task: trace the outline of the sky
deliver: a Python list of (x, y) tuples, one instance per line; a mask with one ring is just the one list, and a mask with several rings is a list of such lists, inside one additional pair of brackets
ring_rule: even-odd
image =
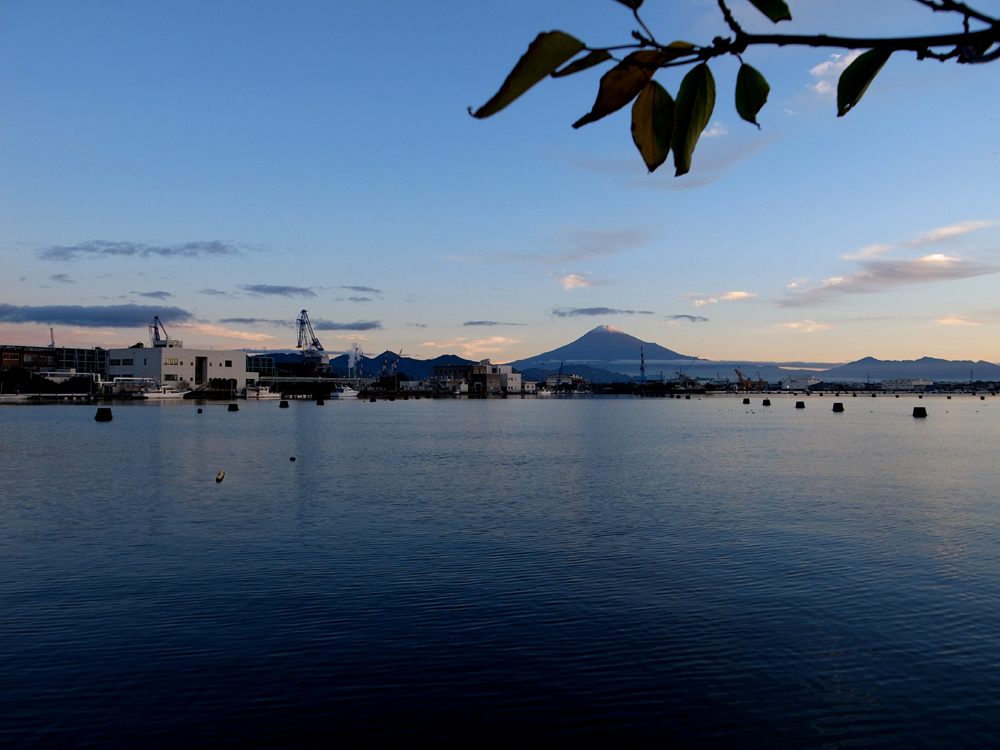
[[(477, 121), (466, 112), (488, 101), (538, 32), (560, 29), (594, 46), (628, 43), (637, 24), (626, 7), (612, 0), (371, 0), (367, 2), (0, 0), (0, 343), (46, 345), (51, 325), (58, 346), (122, 346), (145, 340), (152, 315), (189, 347), (294, 349), (296, 316), (305, 308), (328, 352), (397, 350), (417, 359), (449, 354), (504, 363), (554, 349), (605, 323), (680, 352), (705, 358), (816, 362), (933, 357), (1000, 362), (1000, 64), (959, 65), (894, 54), (853, 112), (836, 118), (836, 80), (849, 59), (843, 50), (759, 47), (743, 54), (772, 86), (757, 128), (739, 119), (732, 104), (738, 60), (713, 60), (718, 102), (686, 175), (675, 179), (671, 162), (649, 175), (631, 140), (629, 107), (576, 131), (570, 126), (592, 106), (602, 68), (542, 82), (497, 116)], [(876, 36), (957, 33), (961, 22), (908, 0), (788, 0), (795, 20), (775, 27), (745, 0), (732, 0), (733, 12), (748, 31)], [(704, 43), (728, 33), (714, 0), (646, 0), (642, 17), (658, 39)], [(684, 70), (660, 71), (655, 78), (675, 96)], [(1000, 0), (977, 0), (973, 6), (1000, 17)]]

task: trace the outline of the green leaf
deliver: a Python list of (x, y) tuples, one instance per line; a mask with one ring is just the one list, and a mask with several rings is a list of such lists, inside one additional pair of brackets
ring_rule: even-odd
[(616, 1), (634, 10), (638, 10), (642, 5), (644, 0), (618, 0)]
[(553, 31), (539, 34), (511, 72), (495, 96), (475, 113), (470, 112), (474, 117), (481, 118), (488, 117), (502, 110), (538, 82), (555, 71), (562, 65), (585, 48), (584, 43), (561, 31)]
[(672, 142), (676, 171), (675, 176), (683, 175), (689, 171), (694, 150), (702, 132), (709, 122), (714, 108), (716, 93), (714, 79), (706, 63), (702, 63), (691, 69), (683, 79), (678, 93), (676, 105), (676, 124)]
[(742, 64), (738, 73), (735, 92), (735, 106), (741, 118), (760, 127), (756, 120), (756, 116), (767, 100), (770, 88), (762, 74), (750, 65)]
[(790, 10), (784, 0), (749, 0), (757, 9), (769, 18), (772, 22), (777, 23), (783, 20), (792, 21)]
[(675, 126), (675, 102), (667, 91), (655, 81), (650, 80), (644, 87), (632, 106), (632, 122), (631, 127), (633, 140), (644, 160), (650, 173), (654, 171), (667, 159)]
[(854, 60), (841, 74), (838, 84), (838, 117), (842, 116), (853, 109), (860, 100), (875, 77), (892, 54), (891, 50), (872, 49), (864, 53)]
[(655, 73), (661, 63), (677, 57), (680, 53), (670, 53), (652, 50), (643, 50), (631, 54), (601, 78), (597, 98), (590, 112), (572, 125), (575, 129), (602, 118), (622, 108), (634, 99)]
[(565, 67), (553, 72), (550, 76), (557, 78), (573, 74), (594, 66), (612, 58), (611, 53), (606, 50), (598, 50), (590, 53), (584, 57), (571, 63)]

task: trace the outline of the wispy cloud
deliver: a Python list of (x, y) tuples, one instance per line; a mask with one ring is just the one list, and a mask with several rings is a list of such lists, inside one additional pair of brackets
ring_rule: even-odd
[(71, 325), (89, 328), (127, 328), (147, 326), (154, 316), (158, 316), (163, 323), (182, 323), (190, 320), (193, 316), (188, 311), (175, 307), (145, 306), (129, 304), (124, 305), (90, 306), (69, 305), (65, 306), (19, 306), (0, 304), (0, 321), (11, 323), (35, 323)]
[(810, 74), (817, 79), (816, 83), (808, 87), (823, 97), (832, 97), (835, 93), (840, 75), (863, 51), (855, 50), (845, 54), (834, 53), (830, 55), (828, 60), (810, 69)]
[(673, 322), (687, 321), (692, 323), (705, 322), (709, 322), (707, 317), (684, 314), (675, 314), (673, 315), (668, 315), (664, 316), (664, 319)]
[(367, 293), (379, 295), (379, 294), (383, 294), (383, 291), (378, 289), (367, 286), (352, 286), (346, 285), (344, 286), (338, 286), (333, 288), (343, 289), (360, 293)]
[(552, 310), (552, 314), (557, 317), (599, 316), (608, 315), (654, 315), (655, 313), (651, 311), (642, 311), (617, 309), (606, 307), (591, 307), (589, 308), (564, 308)]
[(423, 323), (406, 323), (406, 325), (412, 327), (425, 329), (428, 328), (428, 325)]
[(693, 307), (702, 307), (708, 305), (718, 304), (721, 301), (737, 302), (749, 300), (758, 295), (745, 291), (732, 291), (716, 294), (689, 293), (681, 295), (677, 298), (691, 300)]
[(520, 340), (498, 336), (488, 338), (472, 340), (460, 337), (439, 341), (432, 341), (422, 342), (419, 346), (443, 349), (460, 349), (464, 355), (471, 358), (483, 354), (489, 354), (502, 351), (507, 347), (521, 342)]
[(967, 327), (983, 325), (985, 321), (965, 315), (954, 314), (938, 318), (934, 321), (941, 325), (950, 326)]
[(502, 251), (464, 256), (450, 256), (448, 260), (486, 262), (523, 262), (549, 264), (554, 263), (568, 264), (598, 257), (612, 256), (642, 245), (650, 239), (650, 233), (643, 229), (608, 230), (579, 228), (566, 228), (561, 230), (553, 243), (555, 247), (547, 252), (534, 253)]
[(77, 283), (65, 273), (61, 273), (59, 274), (55, 274), (49, 277), (52, 281), (68, 284)]
[(715, 121), (707, 128), (702, 132), (702, 137), (706, 137), (709, 138), (722, 136), (728, 134), (728, 128), (722, 123), (718, 121)]
[(843, 260), (863, 260), (881, 255), (892, 250), (921, 247), (926, 245), (942, 243), (968, 233), (981, 229), (996, 226), (999, 222), (995, 221), (978, 220), (962, 222), (934, 229), (924, 233), (910, 240), (891, 244), (876, 244), (861, 249), (853, 253), (842, 255)]
[(150, 292), (132, 292), (139, 296), (149, 298), (164, 300), (173, 297), (171, 293), (164, 291), (154, 291)]
[(357, 303), (362, 303), (374, 301), (370, 298), (366, 297), (350, 297), (348, 298), (340, 298), (339, 302), (340, 301), (347, 301)]
[(581, 274), (572, 273), (558, 278), (558, 282), (567, 290), (579, 288), (585, 288), (593, 286), (595, 282), (587, 277), (591, 274), (588, 272)]
[(800, 321), (773, 324), (775, 328), (781, 328), (802, 333), (809, 333), (824, 330), (828, 330), (832, 326), (807, 319)]
[(817, 304), (845, 295), (879, 293), (896, 287), (968, 278), (1000, 272), (1000, 266), (971, 261), (941, 254), (932, 254), (921, 257), (895, 260), (869, 260), (860, 262), (861, 269), (842, 276), (831, 277), (815, 287), (792, 291), (788, 297), (778, 303), (780, 307), (799, 307)]
[(319, 320), (311, 322), (315, 330), (334, 331), (342, 330), (347, 331), (360, 331), (381, 330), (382, 326), (380, 321), (359, 321), (348, 323), (339, 323), (331, 321)]
[(68, 246), (51, 246), (43, 249), (38, 253), (43, 260), (69, 261), (81, 258), (122, 257), (139, 257), (143, 258), (151, 256), (168, 257), (184, 257), (188, 258), (212, 256), (240, 255), (249, 248), (219, 241), (200, 241), (171, 245), (152, 245), (126, 241), (122, 242), (95, 240)]
[(211, 296), (216, 296), (227, 297), (234, 296), (230, 294), (231, 293), (215, 289), (210, 288), (199, 290), (199, 293), (204, 295)]
[(182, 330), (205, 335), (239, 340), (259, 342), (272, 341), (275, 337), (265, 334), (240, 331), (228, 329), (213, 325), (205, 324), (188, 323), (177, 325)]
[(493, 321), (483, 320), (478, 321), (467, 321), (462, 324), (463, 327), (483, 327), (506, 326), (524, 326), (524, 323), (513, 323)]
[(291, 297), (302, 297), (313, 298), (317, 296), (310, 288), (292, 286), (261, 284), (255, 284), (251, 285), (240, 285), (240, 288), (253, 294), (261, 295)]
[(220, 319), (219, 323), (242, 325), (271, 325), (290, 328), (294, 327), (294, 321), (290, 320), (274, 319), (266, 319), (247, 317), (236, 317), (232, 318)]

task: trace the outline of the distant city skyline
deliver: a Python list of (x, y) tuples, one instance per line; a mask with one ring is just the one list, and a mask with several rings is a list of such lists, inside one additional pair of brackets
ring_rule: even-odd
[[(998, 167), (1000, 63), (970, 66), (893, 56), (854, 112), (836, 118), (835, 79), (848, 60), (827, 50), (751, 49), (746, 57), (772, 84), (760, 131), (739, 119), (731, 103), (736, 64), (712, 62), (719, 92), (714, 115), (686, 176), (675, 179), (667, 167), (649, 176), (630, 141), (628, 108), (575, 132), (569, 125), (591, 107), (600, 71), (542, 83), (503, 112), (482, 122), (465, 112), (489, 99), (537, 32), (559, 28), (595, 45), (627, 41), (636, 21), (613, 0), (330, 4), (61, 2), (0, 2), (0, 263), (0, 343), (45, 345), (52, 325), (58, 346), (121, 346), (143, 341), (153, 314), (190, 347), (294, 349), (296, 315), (305, 308), (328, 352), (395, 350), (419, 359), (449, 354), (508, 363), (562, 346), (602, 323), (679, 352), (714, 360), (849, 362), (863, 357), (1000, 361), (1000, 189), (989, 176)], [(790, 1), (795, 20), (781, 30), (869, 35), (955, 32), (953, 20), (912, 2), (874, 5), (858, 0), (826, 4)], [(645, 4), (645, 17), (653, 30), (698, 42), (728, 33), (713, 1)], [(748, 3), (736, 0), (731, 7), (750, 31), (770, 26)], [(656, 79), (675, 94), (681, 74), (663, 70)]]

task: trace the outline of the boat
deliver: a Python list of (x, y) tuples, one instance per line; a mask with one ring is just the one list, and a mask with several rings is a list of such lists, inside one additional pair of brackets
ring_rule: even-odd
[(345, 386), (337, 386), (331, 391), (330, 398), (354, 398), (358, 397), (359, 393), (358, 391), (349, 386), (343, 385)]
[(135, 397), (149, 399), (180, 399), (184, 397), (185, 393), (171, 386), (160, 386), (155, 388), (148, 388), (142, 389)]
[(282, 399), (281, 392), (272, 392), (269, 386), (248, 386), (244, 388), (243, 397), (249, 400), (265, 400)]

